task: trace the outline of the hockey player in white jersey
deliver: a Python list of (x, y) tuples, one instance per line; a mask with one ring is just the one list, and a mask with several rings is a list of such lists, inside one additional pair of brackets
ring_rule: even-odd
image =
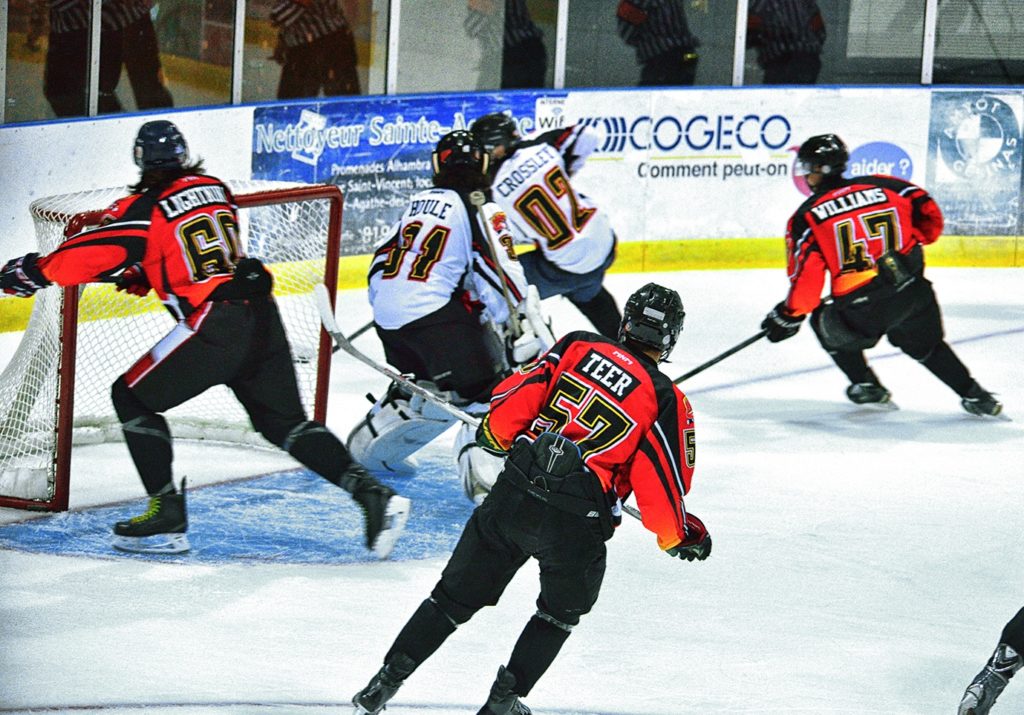
[[(489, 198), (488, 155), (468, 131), (454, 131), (441, 138), (432, 154), (434, 188), (415, 194), (389, 237), (375, 250), (368, 276), (370, 300), (375, 326), (389, 364), (447, 400), (471, 411), (486, 412), (491, 389), (507, 372), (508, 368), (530, 360), (553, 343), (550, 333), (539, 338), (530, 321), (542, 332), (546, 328), (539, 319), (539, 296), (529, 288), (514, 252), (504, 213)], [(446, 412), (393, 384), (353, 431), (348, 440), (350, 450), (370, 471), (407, 473), (416, 467), (410, 456), (447, 429), (454, 419)], [(470, 460), (488, 461), (471, 449), (459, 459), (466, 492), (471, 496), (475, 483), (469, 474)], [(476, 442), (471, 429), (457, 440), (457, 448)], [(496, 476), (501, 464), (495, 464), (493, 477), (484, 477), (485, 488)]]
[(516, 242), (533, 243), (536, 250), (519, 255), (527, 281), (537, 287), (541, 298), (562, 294), (575, 305), (600, 333), (613, 339), (617, 337), (621, 314), (612, 296), (603, 285), (604, 274), (615, 259), (616, 238), (605, 212), (600, 210), (591, 199), (575, 190), (570, 180), (597, 146), (600, 137), (593, 128), (580, 125), (545, 132), (523, 139), (513, 119), (504, 113), (493, 113), (478, 118), (471, 126), (471, 131), (490, 153), (493, 199), (508, 214)]

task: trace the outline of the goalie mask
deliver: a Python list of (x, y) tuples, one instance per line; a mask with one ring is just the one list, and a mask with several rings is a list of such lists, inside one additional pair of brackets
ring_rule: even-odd
[(665, 360), (671, 352), (683, 328), (685, 313), (681, 299), (676, 291), (650, 282), (632, 294), (623, 309), (623, 317), (618, 336), (620, 342), (632, 342), (660, 352), (659, 362)]
[(472, 123), (470, 130), (481, 143), (487, 152), (491, 153), (498, 145), (506, 148), (506, 156), (513, 150), (521, 138), (516, 124), (512, 117), (503, 113), (493, 113), (482, 116)]
[(133, 154), (134, 162), (143, 172), (154, 169), (181, 168), (189, 161), (188, 147), (182, 134), (174, 124), (165, 120), (154, 120), (146, 123), (141, 127), (135, 140)]
[(849, 157), (849, 152), (844, 142), (836, 134), (825, 134), (811, 137), (800, 146), (797, 156), (796, 174), (803, 175), (818, 172), (830, 178), (841, 176), (846, 167)]
[(467, 130), (455, 130), (440, 138), (432, 155), (433, 178), (435, 186), (446, 188), (467, 190), (486, 187), (489, 183), (487, 172), (489, 164), (489, 157), (480, 142)]

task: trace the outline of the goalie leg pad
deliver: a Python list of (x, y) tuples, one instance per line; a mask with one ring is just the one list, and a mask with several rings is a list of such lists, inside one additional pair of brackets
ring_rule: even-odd
[(503, 468), (505, 460), (501, 457), (490, 454), (475, 444), (475, 429), (466, 424), (462, 424), (456, 435), (454, 447), (461, 483), (467, 497), (479, 506), (489, 493)]
[(409, 459), (416, 452), (443, 433), (455, 421), (453, 417), (432, 405), (428, 416), (417, 408), (430, 404), (421, 399), (414, 407), (409, 400), (389, 395), (377, 402), (364, 419), (353, 429), (347, 440), (347, 446), (353, 458), (371, 471), (401, 474), (409, 474), (415, 470), (415, 462)]

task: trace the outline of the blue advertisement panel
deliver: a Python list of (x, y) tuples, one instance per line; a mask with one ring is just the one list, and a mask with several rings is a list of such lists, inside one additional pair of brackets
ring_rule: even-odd
[(1011, 235), (1019, 232), (1022, 155), (1022, 95), (1018, 92), (967, 91), (937, 91), (932, 94), (929, 134), (929, 162), (926, 186), (943, 209), (946, 219), (945, 233), (964, 235)]
[(253, 132), (252, 177), (258, 179), (337, 184), (345, 196), (342, 253), (346, 255), (369, 253), (376, 242), (386, 236), (413, 193), (432, 187), (430, 154), (437, 141), (449, 131), (467, 128), (475, 118), (494, 111), (511, 111), (523, 135), (545, 127), (536, 126), (535, 117), (542, 113), (548, 121), (557, 123), (558, 117), (550, 111), (537, 112), (539, 106), (561, 103), (564, 93), (510, 93), (360, 98), (262, 107), (255, 108)]

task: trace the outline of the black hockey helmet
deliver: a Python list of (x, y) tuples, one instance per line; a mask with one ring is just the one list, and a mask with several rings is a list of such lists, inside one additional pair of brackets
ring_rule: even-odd
[(188, 147), (182, 134), (174, 124), (165, 120), (155, 120), (146, 123), (141, 127), (135, 140), (133, 156), (135, 164), (143, 171), (154, 169), (179, 168), (187, 164), (189, 157)]
[(514, 148), (521, 138), (515, 121), (506, 113), (491, 113), (478, 118), (470, 125), (470, 130), (489, 153), (497, 146), (505, 146), (508, 153)]
[(485, 187), (489, 182), (487, 175), (489, 158), (481, 143), (467, 130), (455, 130), (443, 136), (438, 142), (432, 154), (432, 165), (435, 185), (450, 188), (463, 188), (468, 189)]
[(660, 361), (665, 360), (671, 352), (683, 328), (685, 313), (681, 298), (676, 291), (654, 283), (648, 283), (630, 296), (625, 305), (618, 338), (620, 342), (632, 341), (646, 347), (660, 351)]
[(844, 142), (836, 134), (824, 134), (810, 137), (798, 149), (796, 170), (799, 175), (806, 175), (815, 172), (819, 172), (830, 177), (839, 177), (845, 169), (849, 158), (849, 152)]

